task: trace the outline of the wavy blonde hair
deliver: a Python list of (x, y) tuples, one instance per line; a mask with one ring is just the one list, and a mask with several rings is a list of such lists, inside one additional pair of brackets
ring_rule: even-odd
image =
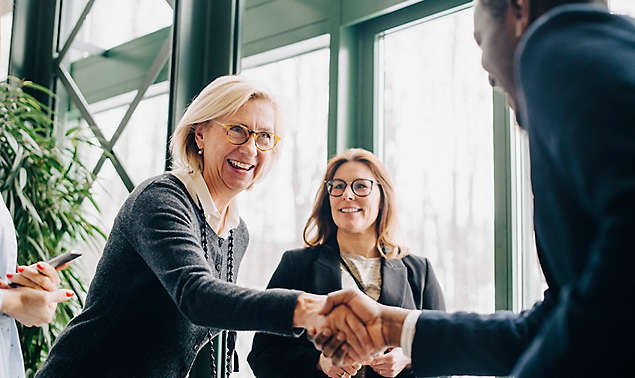
[[(245, 104), (251, 100), (261, 99), (269, 101), (273, 105), (275, 116), (274, 132), (282, 138), (283, 124), (278, 102), (270, 92), (261, 84), (239, 75), (229, 75), (219, 77), (206, 86), (190, 104), (175, 129), (170, 141), (170, 150), (172, 158), (172, 169), (198, 170), (202, 171), (202, 156), (198, 155), (198, 147), (195, 140), (195, 132), (198, 127), (212, 120), (233, 115)], [(269, 164), (267, 168), (261, 171), (255, 181), (265, 176), (265, 172), (269, 170), (273, 164)], [(280, 148), (280, 142), (272, 152), (275, 160), (279, 154)]]
[(380, 190), (380, 199), (379, 212), (375, 223), (377, 238), (376, 246), (381, 256), (385, 258), (401, 258), (408, 254), (407, 248), (397, 243), (394, 238), (394, 234), (397, 224), (397, 216), (393, 185), (387, 170), (374, 154), (364, 149), (354, 148), (346, 150), (330, 159), (327, 164), (327, 168), (323, 178), (323, 184), (319, 187), (311, 214), (304, 228), (303, 235), (304, 242), (308, 246), (314, 246), (323, 244), (336, 235), (337, 227), (332, 218), (331, 209), (328, 194), (325, 189), (324, 182), (332, 179), (339, 167), (348, 162), (359, 162), (365, 165), (371, 170), (377, 181), (376, 187)]

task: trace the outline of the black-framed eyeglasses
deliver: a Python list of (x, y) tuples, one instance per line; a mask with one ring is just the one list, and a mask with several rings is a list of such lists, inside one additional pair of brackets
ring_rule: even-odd
[(234, 145), (241, 145), (247, 142), (253, 134), (255, 142), (257, 148), (262, 151), (268, 151), (274, 149), (280, 138), (280, 137), (271, 132), (265, 131), (256, 132), (243, 125), (237, 124), (224, 124), (215, 120), (214, 123), (225, 128), (226, 132), (227, 140)]
[[(359, 197), (366, 197), (372, 193), (373, 186), (375, 182), (370, 179), (359, 178), (354, 180), (350, 183), (351, 189), (354, 194)], [(333, 179), (325, 181), (325, 186), (326, 190), (330, 196), (335, 197), (339, 197), (343, 195), (349, 183), (341, 179)]]

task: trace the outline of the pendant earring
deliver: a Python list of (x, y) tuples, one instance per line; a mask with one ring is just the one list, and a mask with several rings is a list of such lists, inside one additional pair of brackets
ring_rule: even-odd
[(199, 154), (197, 155), (202, 155), (203, 153), (203, 149), (199, 149), (197, 153)]

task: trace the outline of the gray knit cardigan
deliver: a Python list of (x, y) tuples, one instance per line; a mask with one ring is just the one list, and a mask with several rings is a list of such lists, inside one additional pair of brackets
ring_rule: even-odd
[[(292, 317), (299, 292), (277, 289), (263, 291), (244, 288), (225, 282), (227, 275), (227, 240), (218, 237), (202, 218), (196, 205), (179, 179), (168, 173), (147, 180), (136, 187), (119, 211), (90, 287), (83, 311), (72, 320), (57, 340), (37, 377), (186, 377), (198, 351), (208, 340), (207, 330), (211, 328), (214, 336), (222, 329), (243, 330), (257, 330), (284, 335), (293, 335)], [(243, 220), (234, 231), (234, 278), (247, 247), (249, 236)], [(205, 261), (201, 240), (201, 226), (206, 227), (209, 260)]]

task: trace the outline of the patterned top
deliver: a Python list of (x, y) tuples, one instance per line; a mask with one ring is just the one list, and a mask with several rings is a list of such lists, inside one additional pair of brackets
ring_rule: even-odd
[(352, 273), (363, 288), (365, 293), (370, 297), (376, 301), (379, 299), (381, 292), (382, 279), (381, 274), (382, 257), (378, 257), (370, 258), (354, 254), (340, 253), (341, 257), (347, 265), (351, 274), (343, 264), (339, 265), (342, 272), (342, 287), (346, 289), (349, 288), (358, 288), (352, 275)]

